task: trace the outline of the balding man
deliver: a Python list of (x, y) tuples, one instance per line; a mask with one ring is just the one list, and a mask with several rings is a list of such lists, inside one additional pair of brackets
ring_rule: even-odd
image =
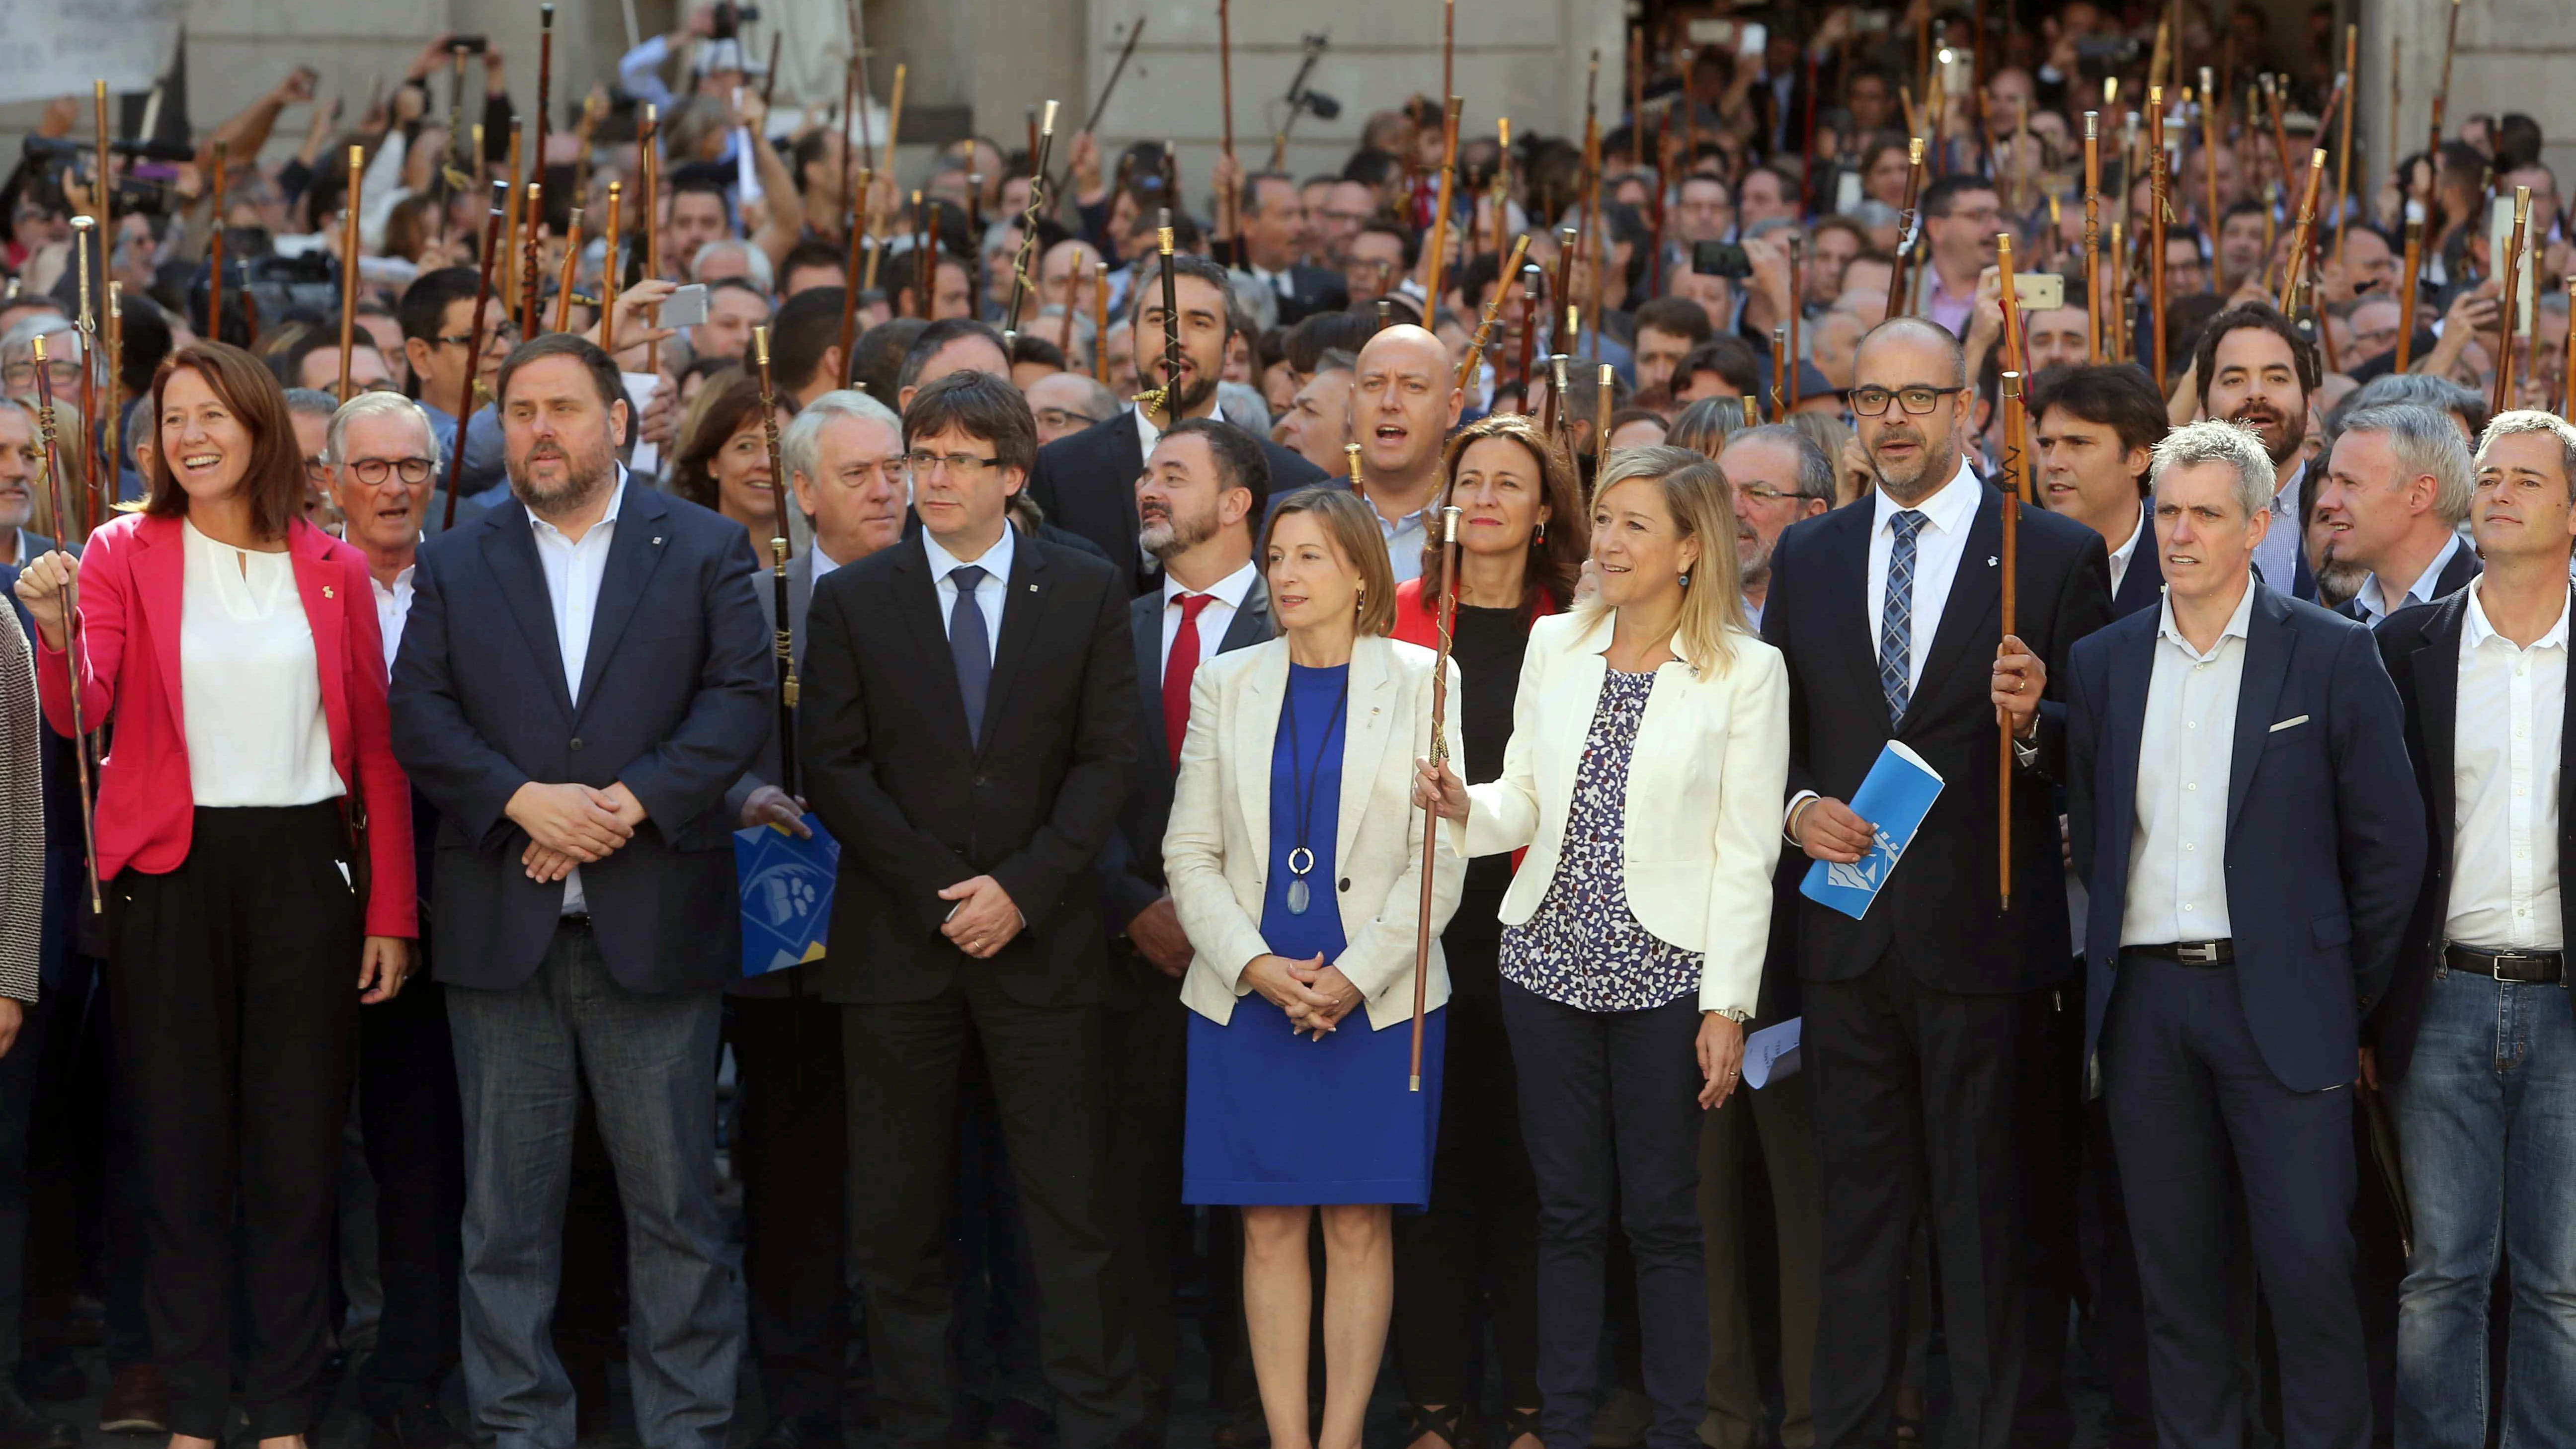
[(2469, 511), (2474, 488), (2470, 454), (2449, 414), (2411, 403), (2362, 408), (2345, 418), (2314, 506), (2327, 538), (2329, 558), (2370, 570), (2356, 594), (2337, 611), (2375, 626), (2405, 604), (2430, 603), (2464, 587), (2481, 569), (2476, 552), (2457, 530)]
[[(2111, 617), (2102, 538), (2079, 523), (2030, 509), (2019, 518), (2016, 635), (2000, 631), (2002, 501), (1965, 464), (1974, 398), (1957, 339), (1923, 317), (1898, 317), (1876, 327), (1859, 347), (1850, 404), (1877, 482), (1872, 500), (1787, 528), (1774, 547), (1762, 631), (1789, 663), (1792, 756), (1785, 833), (1813, 859), (1854, 864), (1873, 848), (1875, 827), (1846, 804), (1891, 741), (1902, 742), (1947, 782), (1860, 920), (1801, 898), (1795, 916), (1822, 1208), (1821, 1321), (1816, 1367), (1815, 1442), (1828, 1448), (1889, 1443), (1905, 1347), (1905, 1284), (1914, 1224), (1928, 1220), (1945, 1291), (1955, 1444), (1997, 1449), (2010, 1438), (2024, 1351), (2013, 1102), (2015, 1052), (2073, 961), (2047, 760), (2061, 747), (2062, 708), (2052, 696), (2072, 643)], [(1998, 713), (2014, 737), (2012, 910), (1997, 912)]]
[(1039, 305), (1068, 306), (1087, 312), (1093, 304), (1092, 291), (1096, 270), (1102, 259), (1096, 248), (1081, 240), (1066, 240), (1048, 248), (1041, 259), (1038, 282)]
[(1364, 494), (1381, 529), (1398, 583), (1419, 576), (1428, 515), (1438, 501), (1444, 479), (1443, 450), (1448, 431), (1458, 423), (1464, 396), (1455, 386), (1448, 350), (1430, 331), (1409, 324), (1389, 327), (1375, 334), (1362, 349), (1354, 367), (1348, 426), (1361, 451)]
[(1107, 387), (1087, 375), (1072, 371), (1059, 371), (1040, 378), (1023, 390), (1037, 421), (1038, 437), (1041, 446), (1074, 434), (1114, 416), (1120, 410), (1117, 398)]

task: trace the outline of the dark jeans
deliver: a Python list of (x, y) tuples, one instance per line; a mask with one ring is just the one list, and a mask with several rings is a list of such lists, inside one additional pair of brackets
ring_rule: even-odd
[(393, 999), (360, 1009), (359, 1109), (367, 1163), (377, 1188), (375, 1215), (383, 1305), (375, 1346), (359, 1369), (360, 1397), (367, 1413), (380, 1417), (430, 1398), (459, 1354), (458, 1310), (461, 1220), (464, 1198), (461, 1114), (444, 986), (417, 975)]
[(1543, 1437), (1549, 1449), (1586, 1449), (1598, 1401), (1607, 1233), (1614, 1201), (1634, 1259), (1643, 1385), (1655, 1408), (1645, 1443), (1652, 1449), (1696, 1449), (1709, 1356), (1701, 1227), (1696, 1205), (1700, 1078), (1694, 1049), (1701, 1015), (1689, 995), (1649, 1010), (1595, 1014), (1557, 1003), (1505, 981), (1500, 994), (1520, 1086), (1521, 1120), (1540, 1199), (1538, 1383), (1543, 1393)]
[(25, 1254), (29, 1224), (29, 1153), (32, 1110), (54, 1004), (41, 998), (35, 1005), (22, 1004), (23, 1020), (14, 1042), (0, 1059), (0, 1371), (17, 1365), (22, 1355), (20, 1327), (25, 1300)]
[(564, 923), (534, 975), (514, 990), (446, 989), (466, 1131), (468, 1197), (463, 1232), (463, 1358), (476, 1427), (503, 1449), (569, 1449), (575, 1438), (573, 1388), (547, 1333), (563, 1264), (562, 1234), (580, 1082), (586, 1079), (626, 1216), (629, 1251), (629, 1361), (638, 1436), (647, 1449), (721, 1449), (732, 1416), (744, 1325), (716, 1205), (714, 1087), (722, 999), (713, 990), (651, 995), (629, 991), (611, 976), (586, 923)]
[[(1764, 1442), (1768, 1415), (1759, 1387), (1753, 1306), (1748, 1288), (1748, 1258), (1755, 1253), (1775, 1254), (1778, 1272), (1780, 1377), (1783, 1403), (1778, 1441), (1787, 1449), (1808, 1449), (1814, 1442), (1811, 1387), (1818, 1327), (1818, 1269), (1821, 1247), (1811, 1077), (1802, 1070), (1756, 1090), (1741, 1085), (1719, 1109), (1705, 1114), (1700, 1140), (1699, 1208), (1705, 1237), (1711, 1349), (1707, 1388), (1709, 1412), (1700, 1437), (1714, 1449), (1749, 1449)], [(1756, 1239), (1746, 1197), (1756, 1157), (1770, 1187), (1772, 1242)]]
[[(156, 1358), (169, 1377), (173, 1434), (210, 1438), (222, 1434), (237, 1360), (243, 1400), (255, 1438), (305, 1434), (312, 1426), (311, 1390), (326, 1349), (336, 1187), (355, 1059), (360, 909), (343, 871), (347, 841), (336, 802), (291, 808), (198, 808), (189, 855), (167, 875), (124, 869), (111, 884), (111, 984), (121, 1083), (130, 1091), (148, 1197), (146, 1307)], [(233, 1317), (237, 1273), (251, 1341), (234, 1344)]]
[(845, 1271), (847, 1138), (839, 1008), (810, 995), (775, 998), (732, 997), (730, 1033), (741, 1078), (735, 1161), (743, 1188), (751, 1335), (769, 1413), (826, 1440), (838, 1440), (852, 1300)]
[(2353, 1279), (2354, 1245), (2349, 1222), (2355, 1188), (2350, 1087), (2296, 1094), (2280, 1084), (2265, 1064), (2240, 1002), (2235, 973), (2260, 965), (2208, 968), (2123, 953), (2100, 1044), (2105, 1087), (2143, 1291), (2159, 1441), (2169, 1449), (2233, 1449), (2245, 1442), (2251, 1419), (2230, 1332), (2230, 1162), (2245, 1194), (2245, 1217), (2278, 1345), (2286, 1449), (2359, 1449), (2370, 1440), (2371, 1410)]
[[(1133, 997), (1106, 1013), (1116, 1130), (1110, 1141), (1110, 1184), (1116, 1229), (1115, 1262), (1134, 1352), (1145, 1425), (1158, 1439), (1168, 1422), (1180, 1345), (1175, 1265), (1188, 1253), (1190, 1214), (1181, 1201), (1183, 1117), (1186, 1078), (1188, 1009), (1179, 1003), (1178, 984), (1140, 958), (1123, 951), (1114, 951), (1112, 969), (1125, 975)], [(1221, 1347), (1242, 1343), (1239, 1331), (1210, 1335), (1211, 1379), (1218, 1385), (1249, 1376), (1213, 1359)]]

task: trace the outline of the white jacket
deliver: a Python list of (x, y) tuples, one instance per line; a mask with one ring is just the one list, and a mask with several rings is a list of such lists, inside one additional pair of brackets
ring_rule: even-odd
[[(1626, 902), (1639, 924), (1660, 940), (1704, 955), (1699, 1008), (1752, 1014), (1757, 1001), (1772, 904), (1770, 881), (1781, 850), (1778, 825), (1789, 762), (1786, 669), (1779, 650), (1748, 634), (1737, 634), (1731, 664), (1718, 668), (1671, 661), (1658, 668), (1638, 730), (1625, 787), (1622, 854)], [(1611, 617), (1566, 613), (1540, 619), (1531, 630), (1515, 702), (1514, 727), (1500, 779), (1471, 787), (1469, 819), (1447, 831), (1465, 857), (1529, 848), (1499, 911), (1504, 925), (1522, 924), (1533, 915), (1557, 872), (1572, 796), (1606, 676)]]
[[(1221, 1024), (1228, 1022), (1249, 962), (1270, 951), (1260, 931), (1268, 873), (1287, 864), (1271, 857), (1271, 767), (1290, 667), (1286, 640), (1222, 654), (1199, 667), (1193, 679), (1190, 718), (1164, 844), (1165, 875), (1181, 924), (1195, 951), (1180, 993), (1185, 1006)], [(1415, 759), (1430, 754), (1433, 651), (1387, 638), (1365, 635), (1353, 643), (1332, 879), (1313, 877), (1315, 893), (1338, 904), (1347, 945), (1334, 964), (1363, 993), (1372, 1029), (1410, 1022), (1425, 816), (1411, 802)], [(1466, 864), (1444, 831), (1436, 846), (1426, 1009), (1445, 1004), (1450, 988), (1437, 935), (1459, 902)], [(1455, 664), (1450, 672), (1449, 753), (1460, 759)]]

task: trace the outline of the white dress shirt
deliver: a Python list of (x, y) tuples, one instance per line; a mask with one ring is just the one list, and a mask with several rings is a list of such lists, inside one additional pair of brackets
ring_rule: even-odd
[[(1203, 665), (1218, 655), (1225, 634), (1259, 576), (1256, 566), (1249, 561), (1204, 592), (1210, 598), (1197, 617), (1199, 656), (1197, 663)], [(1183, 614), (1178, 600), (1190, 592), (1164, 571), (1161, 647), (1157, 655), (1167, 668)]]
[(2355, 595), (2355, 603), (2364, 621), (2374, 627), (2397, 609), (2413, 604), (2432, 602), (2441, 574), (2464, 544), (2459, 535), (2454, 531), (2431, 562), (2394, 603), (2387, 602), (2381, 575), (2375, 572), (2366, 578)]
[(183, 607), (180, 644), (182, 720), (194, 804), (200, 807), (283, 807), (309, 804), (343, 795), (324, 714), (315, 640), (295, 580), (291, 553), (243, 550), (215, 541), (184, 520)]
[(1016, 529), (1006, 521), (997, 542), (974, 560), (960, 560), (943, 548), (926, 529), (920, 536), (934, 579), (943, 634), (949, 630), (958, 598), (953, 570), (971, 564), (986, 570), (975, 590), (975, 602), (985, 621), (988, 657), (997, 655), (1007, 589), (1015, 553)]
[(2160, 622), (2143, 722), (2135, 795), (2135, 819), (2121, 945), (2214, 941), (2231, 936), (2225, 867), (2227, 815), (2235, 726), (2253, 597), (2250, 581), (2214, 647), (2204, 655), (2187, 642), (2175, 623), (2170, 596), (2160, 606)]
[(2283, 595), (2292, 595), (2304, 534), (2298, 507), (2306, 464), (2304, 460), (2275, 492), (2270, 505), (2272, 520), (2265, 538), (2254, 548), (2253, 562), (2267, 585)]
[[(1952, 480), (1912, 508), (1924, 514), (1927, 522), (1917, 533), (1912, 588), (1910, 640), (1907, 659), (1909, 690), (1920, 687), (1926, 656), (1936, 635), (1955, 576), (1961, 564), (1984, 487), (1963, 460)], [(1882, 490), (1873, 492), (1875, 514), (1868, 561), (1868, 638), (1874, 661), (1877, 657), (1895, 536), (1894, 515), (1907, 509)]]
[[(578, 708), (582, 677), (602, 583), (628, 478), (621, 464), (604, 515), (575, 541), (530, 509), (527, 515), (545, 579), (569, 696)], [(564, 879), (563, 915), (585, 914), (587, 903), (578, 866)]]
[(2483, 610), (2479, 586), (2471, 585), (2459, 650), (2453, 774), (2455, 831), (2445, 939), (2482, 950), (2553, 951), (2563, 949), (2558, 840), (2562, 728), (2569, 653), (2569, 619), (2565, 606), (2547, 633), (2526, 649), (2495, 631)]
[(843, 565), (829, 555), (818, 536), (809, 547), (812, 561), (809, 583), (819, 583), (823, 578)]
[(2108, 553), (2110, 584), (2110, 592), (2116, 596), (2122, 585), (2125, 575), (2143, 540), (2152, 537), (2152, 526), (2143, 502), (2139, 508), (2138, 520), (2127, 540)]
[(1428, 534), (1428, 517), (1439, 505), (1439, 496), (1436, 492), (1433, 499), (1422, 508), (1399, 519), (1389, 520), (1371, 503), (1370, 514), (1377, 523), (1387, 546), (1394, 579), (1399, 584), (1419, 578)]
[(390, 584), (369, 574), (380, 626), (384, 660), (389, 678), (397, 656), (409, 609), (413, 601), (416, 565), (405, 565)]

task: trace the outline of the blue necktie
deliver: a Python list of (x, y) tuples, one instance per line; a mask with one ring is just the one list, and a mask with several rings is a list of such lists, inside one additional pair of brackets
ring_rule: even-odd
[(1878, 655), (1879, 674), (1892, 728), (1902, 720), (1910, 698), (1909, 674), (1917, 537), (1927, 518), (1920, 511), (1908, 509), (1893, 514), (1894, 537), (1887, 577)]
[(949, 642), (971, 742), (980, 743), (980, 731), (993, 667), (986, 620), (976, 598), (977, 589), (987, 572), (978, 565), (960, 565), (947, 575), (957, 593), (949, 624)]

